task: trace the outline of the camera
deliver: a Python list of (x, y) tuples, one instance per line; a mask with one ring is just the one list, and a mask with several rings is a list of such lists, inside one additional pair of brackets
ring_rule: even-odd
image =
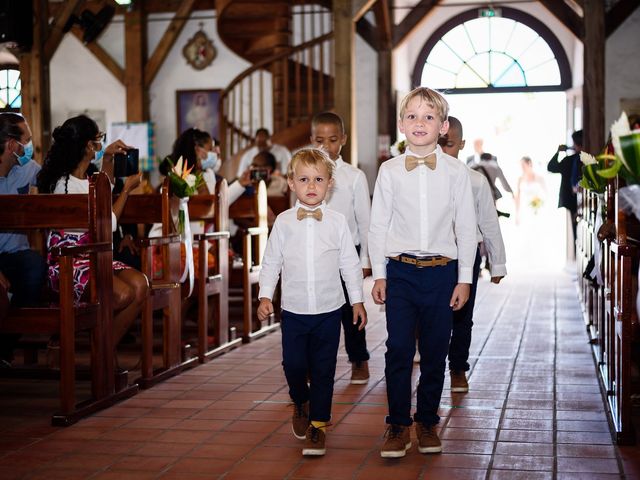
[(269, 169), (262, 167), (252, 167), (250, 171), (250, 178), (252, 182), (257, 183), (262, 180), (268, 181), (269, 177)]
[(119, 153), (114, 155), (114, 178), (127, 177), (139, 173), (139, 150), (134, 148), (133, 148), (126, 151), (126, 153)]

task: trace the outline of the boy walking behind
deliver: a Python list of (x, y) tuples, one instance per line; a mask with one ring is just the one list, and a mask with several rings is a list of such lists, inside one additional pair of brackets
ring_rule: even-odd
[[(305, 439), (302, 455), (325, 455), (325, 430), (331, 418), (331, 407), (338, 346), (340, 335), (341, 308), (345, 301), (342, 290), (335, 288), (342, 274), (353, 309), (352, 321), (364, 328), (367, 318), (363, 303), (361, 267), (346, 220), (341, 213), (326, 208), (325, 197), (333, 182), (333, 164), (325, 153), (317, 149), (302, 149), (293, 156), (288, 170), (288, 185), (297, 197), (296, 206), (278, 215), (268, 241), (262, 264), (260, 283), (258, 318), (264, 320), (274, 312), (272, 298), (279, 276), (282, 271), (282, 315), (281, 319), (283, 366), (294, 408), (292, 423), (293, 433), (299, 439)], [(308, 372), (311, 385), (306, 385)]]
[[(490, 186), (484, 175), (470, 168), (469, 171), (477, 223), (477, 229), (476, 238), (478, 242), (483, 242), (486, 249), (491, 269), (491, 282), (498, 284), (506, 274), (506, 257), (504, 244)], [(451, 381), (451, 392), (458, 393), (468, 392), (469, 387), (466, 374), (470, 367), (468, 361), (473, 322), (473, 312), (477, 288), (481, 256), (478, 246), (473, 270), (473, 281), (469, 298), (463, 308), (454, 312), (451, 339), (449, 349), (449, 366)], [(449, 129), (446, 135), (440, 139), (443, 152), (457, 159), (459, 151), (464, 148), (463, 128), (461, 122), (455, 117), (449, 115)]]
[[(363, 274), (365, 278), (371, 274), (367, 240), (370, 215), (370, 200), (368, 184), (364, 173), (359, 169), (343, 161), (340, 153), (347, 140), (342, 119), (336, 113), (324, 112), (315, 116), (312, 121), (311, 140), (312, 144), (326, 152), (334, 164), (334, 183), (327, 196), (326, 203), (328, 207), (341, 213), (345, 216), (356, 249), (359, 254)], [(342, 306), (342, 322), (345, 340), (345, 347), (349, 361), (352, 365), (351, 384), (367, 384), (369, 377), (368, 361), (370, 357), (366, 343), (365, 329), (353, 324), (353, 313), (345, 283), (341, 281), (347, 302)]]
[[(447, 132), (448, 103), (440, 94), (428, 88), (420, 87), (409, 93), (402, 102), (398, 126), (407, 139), (406, 152), (381, 164), (374, 192), (369, 235), (369, 247), (374, 279), (372, 294), (375, 304), (385, 304), (388, 336), (385, 373), (389, 408), (387, 438), (381, 450), (381, 456), (387, 458), (403, 457), (411, 444), (409, 428), (415, 420), (420, 453), (436, 453), (443, 450), (435, 428), (440, 419), (437, 413), (443, 388), (445, 364), (451, 332), (453, 311), (461, 309), (469, 298), (476, 247), (476, 222), (469, 176), (466, 165), (443, 153), (437, 142), (439, 136)], [(411, 419), (411, 379), (416, 333), (421, 357), (416, 412)]]

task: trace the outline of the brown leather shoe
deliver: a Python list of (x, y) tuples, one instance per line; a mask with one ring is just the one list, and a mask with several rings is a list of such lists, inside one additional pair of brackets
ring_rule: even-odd
[(427, 426), (420, 422), (415, 422), (416, 430), (416, 435), (418, 439), (418, 449), (420, 453), (438, 453), (442, 452), (442, 446), (436, 430), (436, 425)]
[(352, 367), (351, 384), (364, 384), (368, 383), (369, 377), (368, 361), (363, 361), (361, 362), (356, 362), (352, 363)]
[(325, 445), (326, 435), (323, 428), (317, 428), (312, 425), (309, 425), (306, 434), (305, 443), (302, 452), (303, 455), (310, 456), (320, 456), (325, 455), (326, 451)]
[(293, 433), (296, 438), (300, 440), (305, 440), (308, 427), (309, 427), (309, 402), (306, 402), (302, 404), (294, 404), (294, 409), (292, 417), (292, 427)]
[(410, 431), (409, 427), (401, 425), (391, 424), (388, 428), (385, 434), (386, 440), (380, 452), (381, 457), (386, 458), (400, 458), (405, 456), (407, 450), (411, 448)]
[(468, 392), (469, 388), (468, 382), (466, 377), (466, 373), (463, 371), (458, 371), (450, 370), (451, 386), (451, 392), (456, 393), (463, 393)]

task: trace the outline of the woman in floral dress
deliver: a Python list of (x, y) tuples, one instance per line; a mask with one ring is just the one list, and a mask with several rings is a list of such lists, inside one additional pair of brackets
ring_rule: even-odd
[[(83, 115), (79, 115), (64, 122), (62, 126), (55, 128), (52, 135), (53, 143), (48, 153), (41, 171), (38, 176), (38, 188), (41, 193), (70, 194), (86, 194), (90, 191), (87, 171), (91, 163), (97, 164), (107, 174), (113, 184), (114, 154), (126, 151), (130, 147), (118, 140), (105, 148), (103, 144), (105, 137), (93, 120)], [(148, 292), (148, 281), (144, 274), (120, 262), (113, 261), (113, 298), (114, 302), (113, 339), (115, 347), (138, 316)], [(88, 244), (92, 241), (87, 231), (75, 230), (53, 231), (49, 235), (47, 242), (50, 284), (54, 291), (59, 291), (59, 260), (50, 252), (53, 247)], [(74, 259), (74, 290), (76, 302), (81, 302), (85, 297), (89, 280), (89, 257), (79, 257)], [(122, 192), (113, 206), (112, 227), (114, 231), (129, 194), (140, 182), (140, 175), (138, 174), (126, 178)]]

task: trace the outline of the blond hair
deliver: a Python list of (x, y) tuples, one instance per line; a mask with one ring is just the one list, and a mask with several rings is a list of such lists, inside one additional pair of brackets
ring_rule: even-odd
[(404, 117), (408, 103), (413, 99), (418, 97), (425, 102), (438, 113), (442, 122), (447, 120), (449, 108), (448, 102), (446, 100), (443, 95), (438, 92), (427, 87), (417, 87), (403, 98), (400, 108), (400, 120)]
[(287, 177), (292, 180), (293, 178), (296, 167), (300, 164), (317, 168), (321, 166), (325, 166), (329, 174), (329, 178), (333, 178), (334, 174), (334, 164), (325, 151), (315, 148), (304, 148), (297, 151), (293, 156), (288, 166), (287, 173)]

